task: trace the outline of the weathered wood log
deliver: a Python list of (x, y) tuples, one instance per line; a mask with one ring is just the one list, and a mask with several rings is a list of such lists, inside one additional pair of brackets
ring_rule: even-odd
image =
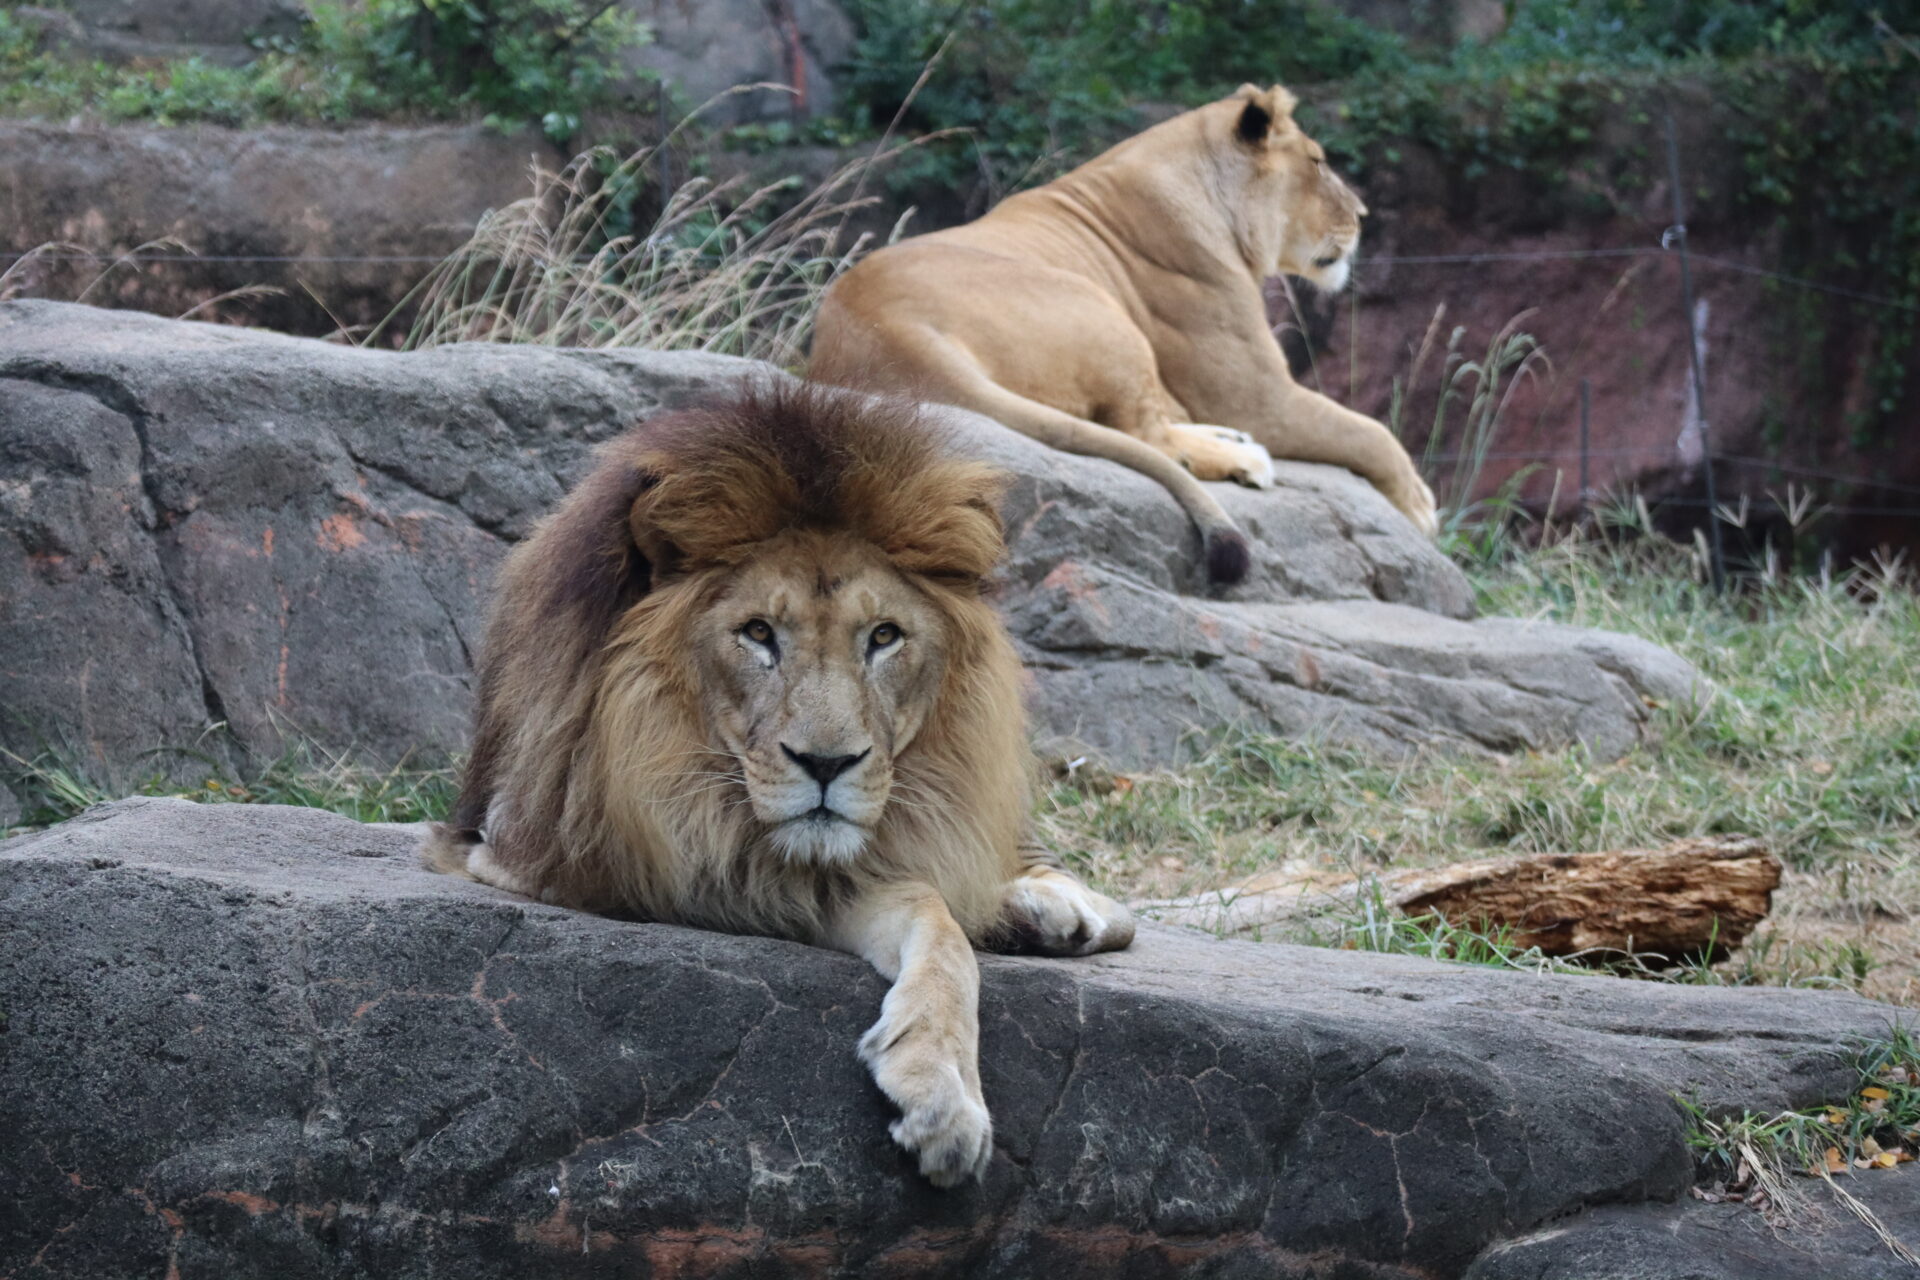
[(1485, 859), (1359, 878), (1333, 876), (1321, 869), (1289, 865), (1204, 894), (1135, 906), (1153, 918), (1240, 935), (1322, 915), (1346, 913), (1375, 895), (1404, 917), (1436, 915), (1462, 928), (1509, 931), (1515, 944), (1558, 957), (1579, 956), (1599, 962), (1631, 954), (1653, 965), (1720, 956), (1738, 945), (1768, 913), (1782, 866), (1757, 838), (1716, 836), (1685, 839), (1659, 849), (1531, 855)]
[(1554, 956), (1588, 955), (1601, 960), (1632, 954), (1650, 962), (1716, 957), (1739, 945), (1768, 911), (1783, 868), (1757, 838), (1703, 837), (1679, 841), (1656, 850), (1553, 854), (1479, 860), (1393, 876), (1385, 891), (1396, 909), (1410, 916), (1433, 914), (1462, 927), (1511, 929), (1514, 943)]

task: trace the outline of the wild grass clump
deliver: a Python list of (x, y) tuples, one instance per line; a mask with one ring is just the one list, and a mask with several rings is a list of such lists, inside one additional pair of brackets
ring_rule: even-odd
[(93, 806), (128, 795), (177, 798), (206, 803), (262, 803), (324, 809), (365, 822), (413, 822), (442, 819), (451, 808), (459, 783), (453, 769), (407, 765), (373, 766), (345, 754), (326, 751), (309, 741), (291, 744), (280, 756), (254, 770), (236, 773), (210, 755), (198, 752), (168, 753), (194, 757), (204, 768), (197, 780), (181, 782), (182, 768), (152, 774), (130, 786), (103, 786), (83, 768), (49, 751), (31, 760), (0, 751), (16, 789), (26, 794), (23, 816), (26, 825), (47, 825), (68, 819)]
[(1756, 1208), (1776, 1227), (1808, 1225), (1823, 1215), (1808, 1193), (1806, 1178), (1824, 1182), (1838, 1204), (1863, 1222), (1898, 1260), (1920, 1268), (1920, 1257), (1835, 1177), (1889, 1170), (1913, 1161), (1920, 1142), (1920, 1046), (1910, 1028), (1895, 1025), (1886, 1036), (1859, 1046), (1852, 1055), (1859, 1079), (1845, 1098), (1827, 1105), (1769, 1115), (1714, 1116), (1682, 1099), (1689, 1118), (1688, 1141), (1697, 1156), (1700, 1184), (1694, 1194), (1712, 1202), (1738, 1201)]
[[(603, 148), (580, 155), (557, 174), (536, 170), (532, 194), (484, 217), (466, 245), (435, 267), (394, 313), (411, 317), (397, 343), (410, 350), (458, 342), (497, 342), (569, 347), (633, 347), (698, 350), (761, 359), (789, 369), (800, 365), (819, 297), (867, 246), (868, 237), (846, 237), (847, 217), (873, 201), (859, 193), (862, 179), (876, 161), (872, 156), (846, 165), (813, 190), (796, 196), (792, 178), (753, 189), (696, 176), (659, 198), (657, 173), (672, 139), (621, 158)], [(368, 344), (394, 342), (391, 319), (366, 337)], [(645, 225), (636, 225), (636, 214), (654, 199), (659, 209)]]

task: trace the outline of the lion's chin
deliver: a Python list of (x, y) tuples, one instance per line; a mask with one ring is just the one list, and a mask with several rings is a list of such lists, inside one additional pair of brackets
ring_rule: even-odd
[(828, 865), (852, 862), (865, 848), (868, 836), (865, 829), (839, 816), (816, 811), (781, 823), (770, 830), (769, 836), (775, 850), (788, 861)]

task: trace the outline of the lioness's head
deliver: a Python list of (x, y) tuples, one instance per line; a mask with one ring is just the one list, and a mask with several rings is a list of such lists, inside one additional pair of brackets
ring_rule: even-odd
[(1205, 110), (1223, 136), (1215, 141), (1241, 243), (1263, 273), (1300, 276), (1331, 293), (1345, 286), (1366, 208), (1356, 193), (1328, 166), (1324, 149), (1293, 122), (1294, 96), (1279, 85), (1264, 89), (1245, 84), (1231, 97)]
[[(876, 407), (852, 397), (790, 390), (767, 392), (714, 413), (693, 413), (651, 425), (631, 473), (638, 478), (625, 525), (648, 569), (648, 592), (616, 635), (602, 686), (615, 704), (668, 667), (677, 668), (717, 762), (698, 769), (684, 762), (685, 787), (729, 789), (779, 856), (799, 863), (842, 864), (858, 858), (893, 807), (939, 804), (900, 769), (935, 716), (952, 718), (985, 646), (1005, 643), (979, 588), (1003, 550), (996, 505), (1001, 479), (987, 466), (948, 455), (939, 437), (907, 410)], [(615, 720), (610, 731), (645, 733)]]

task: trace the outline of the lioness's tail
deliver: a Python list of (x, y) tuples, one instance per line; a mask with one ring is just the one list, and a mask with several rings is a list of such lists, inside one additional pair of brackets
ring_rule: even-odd
[(992, 382), (982, 371), (966, 378), (967, 407), (977, 410), (1047, 446), (1070, 453), (1113, 461), (1143, 474), (1167, 489), (1193, 522), (1203, 538), (1208, 575), (1212, 582), (1227, 585), (1243, 581), (1252, 565), (1249, 542), (1211, 494), (1172, 457), (1123, 432), (1076, 417), (1020, 395)]

